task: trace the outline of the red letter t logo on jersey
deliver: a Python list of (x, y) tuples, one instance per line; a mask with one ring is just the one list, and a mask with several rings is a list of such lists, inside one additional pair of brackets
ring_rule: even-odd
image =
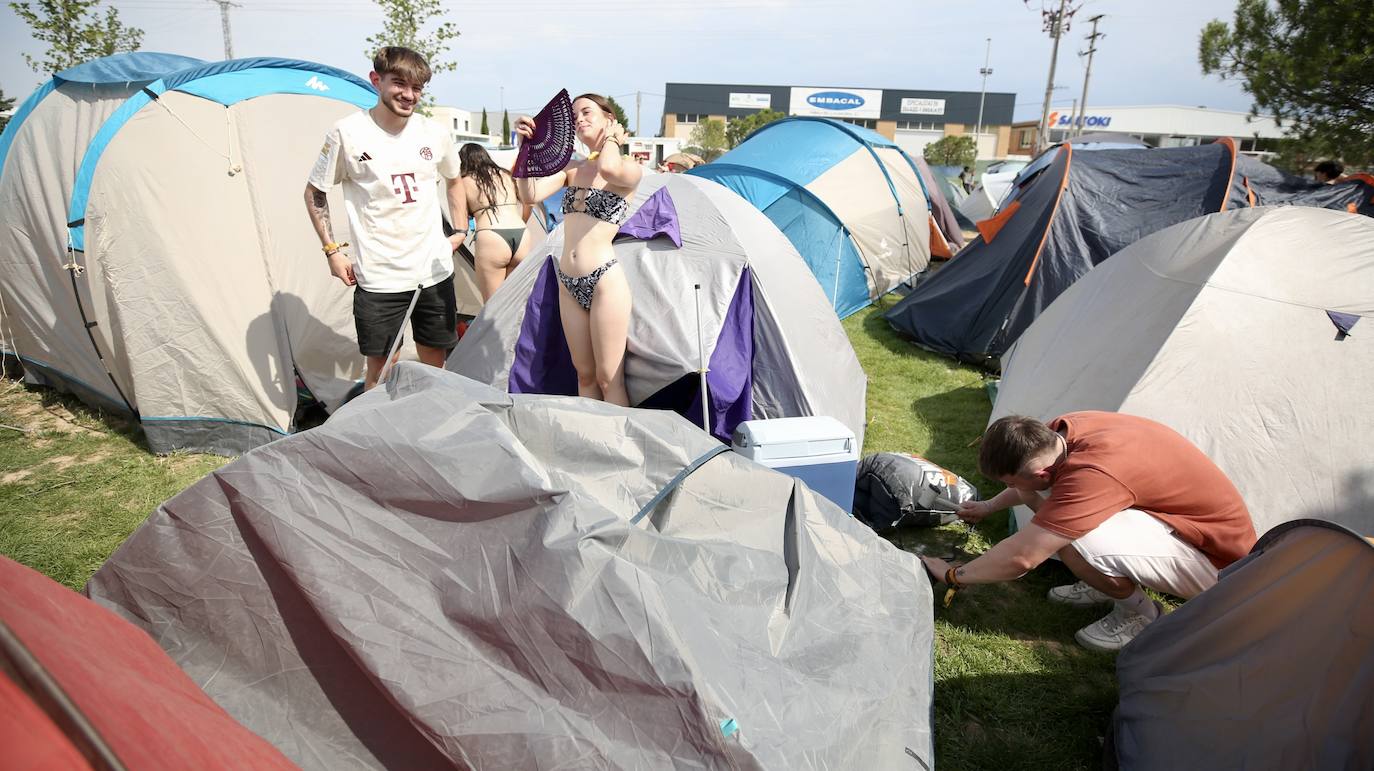
[(411, 194), (418, 189), (415, 185), (415, 173), (391, 174), (392, 183), (399, 186), (394, 188), (394, 192), (398, 195), (404, 195), (403, 203), (412, 203), (416, 200)]

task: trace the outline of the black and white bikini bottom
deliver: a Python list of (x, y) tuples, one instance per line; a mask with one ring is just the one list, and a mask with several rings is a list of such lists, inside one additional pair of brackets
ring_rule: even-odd
[(612, 258), (584, 276), (572, 277), (563, 272), (555, 259), (555, 268), (558, 279), (583, 309), (590, 310), (596, 286), (604, 274), (618, 262), (618, 258)]

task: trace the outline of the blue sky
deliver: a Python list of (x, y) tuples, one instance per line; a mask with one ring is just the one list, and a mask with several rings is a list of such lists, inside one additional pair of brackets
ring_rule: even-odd
[[(1039, 0), (906, 0), (665, 0), (613, 3), (572, 0), (530, 0), (517, 4), (447, 0), (443, 8), (463, 32), (451, 51), (459, 70), (437, 77), (430, 87), (440, 103), (475, 110), (537, 110), (558, 88), (614, 94), (635, 123), (635, 92), (642, 92), (641, 133), (657, 132), (666, 81), (979, 91), (986, 38), (992, 37), (990, 91), (1017, 93), (1016, 119), (1038, 118), (1045, 87), (1051, 43), (1042, 29)], [(1081, 90), (1087, 16), (1104, 14), (1088, 101), (1099, 106), (1175, 104), (1247, 111), (1251, 103), (1238, 84), (1202, 76), (1197, 63), (1197, 40), (1202, 26), (1214, 17), (1230, 22), (1236, 0), (1089, 0), (1083, 3), (1061, 48), (1054, 107), (1066, 110)], [(307, 59), (366, 74), (365, 39), (381, 29), (381, 14), (369, 0), (236, 0), (243, 6), (230, 10), (235, 56), (280, 56)], [(209, 59), (223, 59), (219, 6), (209, 0), (116, 0), (123, 20), (146, 31), (143, 48)], [(25, 97), (45, 78), (26, 68), (20, 53), (40, 54), (26, 27), (6, 4), (0, 15), (0, 86), (7, 96)]]

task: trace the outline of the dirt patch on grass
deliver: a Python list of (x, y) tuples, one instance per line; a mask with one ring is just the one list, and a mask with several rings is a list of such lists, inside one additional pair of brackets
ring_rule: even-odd
[(5, 394), (0, 401), (0, 423), (26, 430), (31, 435), (40, 435), (45, 433), (95, 435), (107, 432), (82, 425), (83, 418), (75, 414), (60, 403), (46, 404), (22, 389)]
[(20, 469), (0, 476), (0, 484), (13, 484), (22, 481), (32, 474), (32, 469)]

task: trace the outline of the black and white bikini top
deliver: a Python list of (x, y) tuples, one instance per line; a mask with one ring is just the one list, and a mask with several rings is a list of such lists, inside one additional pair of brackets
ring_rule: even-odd
[[(625, 218), (628, 211), (628, 203), (625, 198), (609, 190), (587, 187), (570, 186), (565, 187), (561, 210), (563, 214), (575, 213), (583, 213), (615, 225), (621, 224)], [(577, 203), (581, 191), (582, 208), (577, 208)]]

